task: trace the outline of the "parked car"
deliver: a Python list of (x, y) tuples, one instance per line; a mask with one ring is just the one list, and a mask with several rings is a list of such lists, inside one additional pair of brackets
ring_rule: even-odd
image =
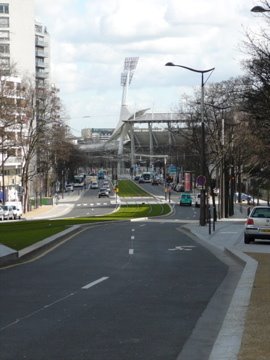
[(134, 177), (134, 181), (139, 181), (140, 177), (140, 175), (135, 175)]
[(13, 212), (13, 207), (10, 205), (4, 205), (2, 206), (3, 210), (3, 216), (4, 220), (8, 220), (16, 218), (15, 217), (15, 216)]
[(255, 206), (250, 212), (248, 216), (245, 224), (244, 233), (244, 242), (247, 244), (256, 239), (269, 239), (270, 241), (270, 206)]
[(5, 205), (10, 206), (12, 207), (13, 211), (13, 218), (16, 219), (21, 219), (23, 213), (22, 208), (22, 203), (19, 201), (9, 201), (5, 203)]
[(99, 193), (98, 191), (98, 196), (99, 198), (104, 197), (109, 197), (109, 192), (107, 188), (100, 188)]
[(66, 192), (73, 191), (74, 189), (74, 187), (72, 183), (68, 183), (70, 184), (66, 184), (65, 189)]
[[(245, 202), (250, 203), (252, 199), (252, 196), (249, 195), (244, 193), (241, 193), (241, 201), (243, 202), (247, 201)], [(235, 194), (235, 200), (238, 200), (239, 193), (237, 191)]]
[(180, 206), (184, 205), (188, 205), (191, 206), (192, 204), (192, 195), (189, 193), (182, 193), (180, 196), (179, 200), (179, 204)]
[(18, 207), (14, 205), (10, 205), (12, 206), (13, 214), (13, 218), (16, 219), (21, 219), (22, 214), (22, 210)]

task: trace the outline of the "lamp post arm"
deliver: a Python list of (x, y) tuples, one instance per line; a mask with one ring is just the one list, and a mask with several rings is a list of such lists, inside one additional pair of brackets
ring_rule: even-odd
[(270, 12), (270, 9), (266, 9), (261, 6), (255, 6), (249, 11), (257, 13)]
[(215, 67), (209, 69), (203, 70), (196, 69), (189, 67), (181, 65), (175, 64), (171, 62), (169, 62), (164, 65), (166, 66), (174, 66), (183, 68), (189, 70), (193, 72), (200, 73), (202, 74), (202, 85), (204, 85), (205, 84), (207, 80), (204, 82), (203, 81), (203, 75), (204, 73), (213, 72), (215, 69)]

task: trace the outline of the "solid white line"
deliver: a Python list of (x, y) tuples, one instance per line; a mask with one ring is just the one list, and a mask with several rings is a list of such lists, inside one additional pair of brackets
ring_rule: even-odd
[(99, 279), (97, 279), (97, 280), (90, 283), (82, 287), (82, 289), (89, 289), (91, 287), (95, 286), (95, 285), (108, 279), (110, 277), (103, 277)]

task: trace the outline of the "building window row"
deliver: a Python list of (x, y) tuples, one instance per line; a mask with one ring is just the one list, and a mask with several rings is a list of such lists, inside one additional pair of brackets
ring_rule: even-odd
[(0, 53), (1, 55), (6, 54), (10, 54), (10, 48), (9, 44), (0, 44)]
[(10, 36), (9, 31), (0, 30), (0, 40), (4, 40), (2, 41), (6, 40), (8, 41), (10, 40)]
[(9, 18), (7, 17), (0, 17), (0, 28), (8, 28), (9, 26)]
[(0, 3), (0, 13), (7, 14), (9, 14), (9, 4), (5, 3)]

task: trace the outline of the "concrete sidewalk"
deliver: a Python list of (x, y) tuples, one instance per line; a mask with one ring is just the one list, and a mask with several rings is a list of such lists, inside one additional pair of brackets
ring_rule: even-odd
[[(185, 229), (193, 233), (198, 239), (225, 252), (238, 259), (245, 265), (227, 313), (211, 353), (210, 360), (234, 360), (238, 359), (245, 360), (264, 359), (266, 360), (270, 358), (270, 352), (268, 338), (268, 329), (270, 322), (270, 285), (269, 280), (270, 258), (270, 247), (267, 243), (263, 244), (244, 244), (243, 237), (243, 227), (247, 211), (246, 207), (235, 204), (235, 213), (232, 218), (219, 220), (215, 224), (215, 232), (212, 227), (209, 235), (209, 226), (201, 227), (196, 220), (184, 225)], [(27, 219), (33, 219), (52, 218), (58, 216), (63, 216), (70, 211), (73, 206), (73, 202), (79, 198), (79, 194), (71, 194), (59, 200), (58, 205), (50, 206), (43, 206), (28, 213), (25, 217)], [(0, 244), (0, 256), (14, 255), (14, 251)], [(258, 295), (257, 288), (269, 295), (266, 302), (264, 295), (263, 300)], [(261, 312), (262, 300), (263, 302), (263, 312), (262, 316), (258, 316)], [(257, 268), (260, 274), (257, 277)], [(257, 341), (259, 336), (260, 342)]]
[(202, 227), (197, 224), (187, 224), (184, 227), (193, 233), (199, 239), (206, 243), (230, 254), (243, 262), (244, 268), (231, 302), (223, 324), (209, 358), (211, 360), (252, 360), (256, 359), (265, 360), (270, 360), (270, 346), (269, 342), (270, 320), (270, 283), (269, 279), (270, 269), (270, 244), (266, 242), (260, 242), (260, 244), (244, 244), (244, 224), (247, 212), (247, 206), (242, 206), (236, 204), (234, 217), (216, 222), (216, 229), (209, 234), (209, 230), (208, 226)]

